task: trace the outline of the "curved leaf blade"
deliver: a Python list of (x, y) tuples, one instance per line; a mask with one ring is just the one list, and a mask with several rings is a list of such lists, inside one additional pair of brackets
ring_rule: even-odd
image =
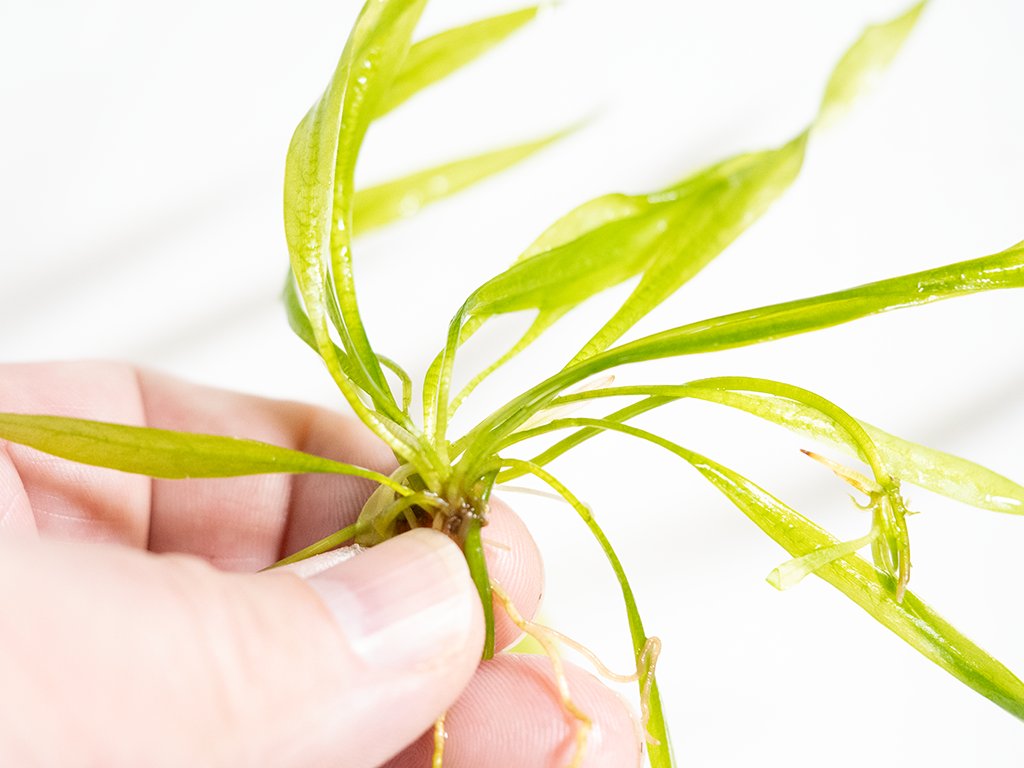
[(424, 206), (453, 194), (518, 163), (565, 135), (565, 130), (535, 141), (527, 142), (434, 167), (408, 176), (358, 191), (355, 196), (352, 216), (354, 232), (358, 235), (416, 213)]
[[(836, 588), (883, 625), (947, 672), (1018, 718), (1024, 720), (1024, 682), (948, 622), (912, 592), (907, 591), (898, 600), (891, 586), (891, 578), (854, 553), (846, 553), (817, 568), (815, 574)], [(843, 543), (744, 477), (701, 455), (644, 430), (604, 419), (570, 418), (553, 422), (535, 431), (585, 427), (616, 431), (646, 440), (667, 450), (691, 464), (753, 522), (794, 557), (803, 557), (826, 548), (834, 552), (843, 548)]]
[[(437, 467), (430, 447), (422, 445), (408, 416), (400, 408), (367, 337), (359, 315), (354, 286), (351, 247), (354, 166), (361, 142), (383, 94), (387, 91), (406, 54), (413, 29), (426, 0), (372, 0), (364, 5), (326, 90), (293, 133), (286, 163), (284, 219), (292, 268), (319, 353), (352, 409), (403, 461), (415, 464), (429, 483), (436, 485)], [(328, 326), (333, 318), (349, 360), (340, 360)], [(360, 388), (369, 395), (378, 411), (374, 412), (361, 401)]]
[[(606, 535), (588, 508), (562, 483), (543, 468), (521, 460), (498, 460), (496, 469), (503, 467), (513, 470), (518, 474), (533, 474), (544, 482), (573, 507), (600, 546), (617, 579), (624, 601), (636, 663), (640, 664), (643, 649), (648, 639), (631, 586), (620, 560)], [(652, 768), (672, 768), (675, 762), (656, 677), (656, 672), (650, 668), (642, 670), (638, 684), (642, 693), (650, 677), (650, 689), (648, 701), (649, 718), (647, 725), (648, 733), (656, 739), (658, 744), (648, 744), (648, 755)]]
[[(600, 291), (641, 273), (640, 282), (619, 309), (573, 358), (571, 365), (603, 352), (637, 322), (697, 274), (767, 210), (793, 182), (800, 171), (811, 127), (778, 149), (739, 155), (708, 167), (661, 192), (639, 197), (608, 195), (585, 204), (555, 224), (509, 270), (478, 288), (464, 306), (473, 314), (492, 314), (530, 309), (570, 308)], [(889, 24), (870, 28), (838, 63), (822, 101), (822, 115), (837, 115), (893, 57), (916, 20), (917, 12), (912, 12)]]
[[(948, 673), (1019, 719), (1024, 720), (1024, 683), (1007, 668), (953, 626), (910, 590), (905, 593), (902, 602), (897, 602), (887, 584), (887, 577), (857, 554), (847, 554), (818, 569), (814, 574), (839, 590), (874, 618)], [(694, 454), (692, 464), (760, 528), (796, 558), (820, 549), (840, 545), (838, 540), (745, 478), (702, 456)]]
[(690, 354), (699, 354), (749, 345), (834, 326), (877, 313), (990, 290), (1024, 287), (1024, 241), (997, 254), (873, 283), (847, 290), (713, 318), (651, 335), (617, 347), (567, 367), (500, 408), (471, 430), (469, 439), (461, 442), (467, 463), (484, 454), (538, 411), (548, 406), (554, 397), (579, 381), (621, 365)]
[(815, 124), (815, 128), (825, 128), (837, 121), (853, 104), (858, 98), (869, 90), (882, 72), (889, 66), (911, 31), (925, 5), (924, 0), (901, 16), (886, 23), (869, 26), (858, 40), (844, 55), (836, 67), (828, 83)]
[(615, 314), (576, 355), (573, 362), (588, 358), (606, 349), (642, 318), (703, 269), (771, 206), (795, 180), (802, 166), (808, 136), (806, 131), (780, 149), (740, 156), (692, 177), (666, 196), (678, 195), (677, 211), (670, 219), (664, 235), (659, 241), (639, 284)]
[(404, 495), (410, 491), (380, 473), (305, 453), (248, 439), (115, 424), (74, 418), (43, 415), (0, 414), (0, 439), (25, 445), (55, 456), (85, 464), (166, 479), (229, 477), (273, 473), (330, 473), (352, 475), (374, 480), (390, 487)]
[(856, 288), (718, 317), (679, 327), (613, 348), (601, 355), (601, 369), (631, 362), (722, 350), (764, 342), (834, 326), (879, 313), (984, 291), (1024, 286), (1024, 241), (996, 254), (868, 284)]
[(412, 45), (405, 57), (402, 67), (388, 91), (377, 108), (375, 117), (380, 117), (397, 107), (420, 90), (444, 78), (485, 53), (534, 18), (540, 6), (532, 6), (521, 10), (485, 19), (445, 31)]
[[(858, 420), (882, 456), (887, 468), (895, 477), (944, 496), (978, 508), (1013, 514), (1024, 514), (1024, 487), (1001, 475), (974, 462), (903, 439)], [(695, 396), (745, 411), (855, 458), (864, 459), (863, 455), (846, 433), (827, 416), (796, 402), (770, 396), (715, 390), (708, 390)]]
[(482, 19), (477, 22), (441, 32), (417, 43), (411, 47), (391, 87), (378, 105), (376, 117), (380, 118), (423, 89), (452, 74), (497, 45), (536, 16), (540, 6), (536, 5), (507, 13)]
[(344, 378), (334, 361), (327, 321), (331, 299), (328, 281), (332, 281), (345, 328), (340, 330), (353, 347), (347, 350), (381, 391), (389, 394), (381, 369), (362, 328), (352, 279), (351, 246), (354, 166), (363, 137), (381, 99), (391, 84), (409, 48), (409, 39), (426, 0), (391, 0), (387, 2), (368, 2), (362, 9), (326, 91), (295, 130), (289, 149), (285, 177), (285, 228), (293, 269), (320, 352), (354, 408), (357, 397), (340, 379)]
[(530, 309), (551, 310), (571, 308), (593, 295), (642, 271), (649, 260), (649, 250), (664, 230), (665, 220), (652, 214), (619, 218), (591, 229), (569, 243), (549, 249), (518, 261), (507, 270), (478, 288), (467, 301), (466, 309), (473, 314), (491, 315)]

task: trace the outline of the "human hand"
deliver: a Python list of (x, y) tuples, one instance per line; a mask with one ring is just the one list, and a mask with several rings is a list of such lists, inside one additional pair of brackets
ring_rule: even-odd
[[(506, 653), (480, 663), (484, 631), (478, 596), (459, 548), (442, 534), (423, 530), (405, 534), (341, 563), (336, 553), (266, 573), (252, 573), (354, 521), (373, 484), (355, 477), (266, 475), (213, 480), (158, 480), (76, 464), (0, 441), (0, 746), (1, 765), (204, 766), (429, 766), (435, 717), (447, 709), (444, 767), (564, 766), (572, 759), (577, 724), (559, 703), (547, 657)], [(194, 386), (159, 374), (108, 363), (56, 363), (0, 366), (0, 411), (63, 415), (180, 430), (244, 436), (388, 472), (394, 467), (394, 458), (361, 424), (321, 409)], [(487, 550), (488, 568), (528, 619), (537, 608), (543, 579), (539, 553), (521, 521), (500, 501), (492, 500)], [(573, 699), (595, 720), (584, 766), (631, 766), (640, 762), (636, 724), (617, 696), (584, 671), (565, 665)], [(511, 644), (519, 632), (497, 609), (497, 647)]]

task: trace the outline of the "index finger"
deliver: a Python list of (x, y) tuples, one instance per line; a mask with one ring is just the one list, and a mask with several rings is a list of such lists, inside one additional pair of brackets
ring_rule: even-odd
[[(268, 474), (216, 479), (159, 480), (68, 462), (19, 445), (8, 444), (0, 459), (0, 494), (9, 484), (7, 526), (15, 519), (22, 528), (35, 528), (41, 535), (83, 541), (111, 541), (156, 552), (177, 552), (198, 556), (223, 570), (254, 572), (354, 522), (376, 483), (353, 476)], [(249, 438), (388, 473), (397, 466), (391, 451), (357, 420), (313, 406), (235, 393), (189, 383), (160, 373), (109, 362), (67, 362), (0, 366), (0, 411), (44, 413), (166, 429)], [(496, 503), (485, 551), (492, 574), (502, 582), (526, 615), (532, 615), (540, 600), (542, 573), (539, 552), (521, 521), (508, 508)], [(519, 633), (504, 620), (498, 628), (498, 647), (511, 642)]]

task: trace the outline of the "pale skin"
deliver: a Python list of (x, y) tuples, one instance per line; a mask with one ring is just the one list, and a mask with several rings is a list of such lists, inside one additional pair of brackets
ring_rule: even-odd
[[(484, 617), (460, 553), (453, 543), (432, 531), (397, 538), (339, 565), (318, 564), (322, 574), (308, 581), (295, 572), (254, 572), (352, 522), (374, 485), (352, 477), (268, 475), (214, 480), (158, 480), (70, 463), (0, 440), (0, 681), (0, 764), (26, 766), (297, 766), (430, 766), (435, 718), (446, 709), (445, 768), (558, 767), (572, 760), (577, 722), (562, 709), (547, 657), (506, 654), (480, 664)], [(249, 437), (390, 473), (395, 458), (356, 421), (310, 406), (214, 390), (120, 364), (76, 362), (0, 366), (0, 411), (53, 414), (172, 429)], [(640, 764), (637, 724), (618, 697), (585, 671), (565, 665), (574, 702), (594, 720), (584, 766), (616, 768)], [(541, 559), (525, 527), (509, 508), (495, 499), (485, 537), (489, 568), (525, 617), (533, 617), (543, 586)], [(352, 595), (396, 595), (394, 600), (360, 603), (358, 624), (349, 621)], [(499, 608), (497, 644), (506, 647), (519, 633)]]

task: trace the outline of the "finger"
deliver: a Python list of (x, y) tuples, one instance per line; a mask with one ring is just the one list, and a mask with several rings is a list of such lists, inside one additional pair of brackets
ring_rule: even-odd
[[(195, 553), (225, 568), (254, 571), (278, 559), (289, 513), (291, 475), (269, 475), (216, 480), (160, 481), (152, 503), (150, 478), (65, 461), (19, 445), (3, 443), (6, 453), (0, 456), (0, 480), (6, 489), (4, 500), (24, 494), (34, 515), (34, 526), (45, 536), (83, 541), (110, 541), (143, 548), (151, 540), (157, 550)], [(163, 375), (108, 362), (60, 362), (0, 366), (0, 410), (21, 413), (44, 413), (136, 425), (246, 437), (300, 450), (308, 434), (326, 431), (319, 425), (326, 422), (341, 460), (372, 467), (375, 463), (390, 471), (391, 454), (359, 423), (310, 406), (232, 393), (191, 384)], [(331, 476), (333, 498), (345, 497), (357, 510), (374, 485), (358, 478)], [(17, 528), (29, 529), (22, 504), (19, 508)], [(14, 525), (14, 510), (9, 510), (0, 521), (3, 526)], [(316, 504), (321, 511), (330, 504)]]
[[(571, 763), (576, 749), (576, 736), (580, 723), (562, 707), (556, 687), (550, 661), (547, 657), (524, 654), (502, 654), (489, 661), (483, 662), (464, 693), (445, 715), (444, 728), (447, 735), (443, 755), (444, 768), (561, 768)], [(583, 767), (588, 768), (627, 768), (641, 764), (639, 725), (619, 697), (590, 674), (571, 664), (563, 663), (572, 701), (595, 722), (588, 737)], [(429, 765), (434, 746), (433, 728), (386, 765), (386, 768), (421, 768)]]
[[(294, 488), (302, 486), (304, 476), (269, 474), (224, 479), (160, 480), (153, 481), (152, 521), (149, 545), (154, 551), (195, 553), (224, 570), (252, 572), (278, 560), (291, 522)], [(196, 385), (151, 372), (139, 372), (149, 425), (184, 431), (241, 436), (334, 459), (387, 472), (393, 469), (394, 460), (387, 448), (358, 421), (306, 405), (255, 397)], [(315, 493), (303, 495), (302, 515), (330, 519), (338, 514), (336, 506), (341, 501), (345, 514), (355, 515), (376, 485), (356, 477), (329, 475), (314, 485)]]
[[(149, 525), (150, 483), (148, 478), (72, 463), (17, 444), (5, 443), (0, 472), (4, 500), (24, 497), (16, 513), (0, 521), (0, 526), (26, 530), (36, 529), (43, 536), (84, 541), (109, 541), (134, 546), (146, 546)], [(140, 425), (145, 424), (144, 412), (134, 370), (127, 366), (109, 363), (77, 362), (0, 365), (0, 412), (40, 413)], [(31, 509), (31, 522), (26, 514)]]
[[(376, 484), (359, 478), (335, 475), (260, 475), (225, 479), (154, 480), (61, 460), (21, 446), (9, 445), (42, 534), (87, 541), (115, 541), (158, 551), (195, 554), (223, 570), (253, 572), (352, 523)], [(357, 420), (306, 405), (245, 395), (192, 384), (170, 376), (111, 363), (83, 362), (4, 366), (0, 381), (0, 403), (3, 408), (152, 426), (160, 428), (247, 437), (382, 471), (391, 472), (396, 463), (388, 448)], [(544, 575), (537, 546), (520, 519), (495, 497), (483, 536), (490, 575), (502, 584), (523, 616), (532, 618), (540, 603)], [(500, 609), (496, 612), (496, 649), (510, 646), (521, 634)]]
[[(483, 546), (490, 577), (498, 581), (509, 594), (521, 615), (529, 619), (535, 615), (541, 602), (544, 578), (542, 560), (536, 544), (522, 520), (500, 499), (492, 497), (489, 504), (488, 523), (482, 530)], [(292, 506), (292, 517), (285, 555), (299, 550), (355, 522), (363, 503), (373, 488), (366, 489), (366, 496), (355, 495), (351, 489), (340, 489), (332, 483), (333, 477), (321, 475), (308, 475), (295, 478)], [(499, 607), (495, 609), (495, 649), (501, 650), (514, 644), (523, 634)], [(336, 499), (335, 503), (323, 507), (323, 498)]]
[(0, 677), (5, 682), (0, 704), (0, 765), (210, 766), (223, 764), (279, 767), (317, 765), (377, 766), (407, 744), (456, 698), (475, 670), (483, 641), (482, 612), (462, 554), (446, 537), (431, 531), (413, 531), (306, 581), (286, 572), (246, 575), (221, 573), (196, 558), (155, 555), (126, 548), (0, 538), (0, 583), (22, 587), (0, 591)]

